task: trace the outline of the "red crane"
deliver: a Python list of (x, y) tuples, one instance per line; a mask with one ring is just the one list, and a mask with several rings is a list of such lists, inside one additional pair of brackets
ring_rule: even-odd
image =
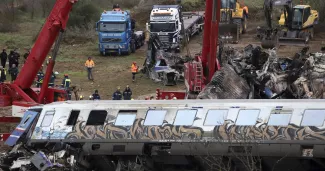
[(156, 95), (156, 99), (172, 99), (174, 96), (178, 99), (191, 98), (195, 98), (210, 81), (215, 72), (220, 69), (220, 65), (217, 56), (218, 37), (219, 29), (220, 10), (221, 4), (221, 0), (206, 0), (205, 18), (204, 25), (204, 32), (203, 39), (202, 54), (195, 56), (195, 60), (191, 62), (185, 63), (185, 83), (187, 91), (185, 92), (181, 92), (161, 91), (157, 88)]
[[(48, 88), (48, 83), (53, 70), (56, 55), (59, 47), (60, 41), (62, 38), (62, 34), (66, 27), (70, 12), (74, 3), (79, 0), (57, 0), (42, 29), (23, 67), (16, 80), (12, 84), (6, 83), (0, 83), (0, 107), (10, 106), (13, 105), (13, 116), (17, 116), (22, 115), (24, 111), (20, 111), (32, 106), (54, 102), (58, 96), (66, 97), (67, 95), (66, 91), (62, 89)], [(38, 94), (31, 88), (33, 81), (41, 67), (55, 41), (56, 41), (52, 56), (54, 56), (47, 67), (46, 73), (40, 93)], [(0, 121), (2, 121), (1, 117)]]

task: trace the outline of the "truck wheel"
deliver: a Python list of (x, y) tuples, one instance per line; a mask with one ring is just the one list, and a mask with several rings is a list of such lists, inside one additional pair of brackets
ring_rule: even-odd
[(199, 30), (199, 32), (202, 32), (203, 31), (203, 27), (204, 26), (200, 25)]
[(130, 46), (131, 44), (131, 52), (134, 53), (135, 53), (136, 49), (136, 46), (134, 41), (132, 42), (131, 42)]
[(131, 43), (129, 43), (128, 48), (127, 55), (130, 55), (132, 51), (131, 48)]
[(242, 22), (242, 34), (246, 33), (247, 29), (247, 19), (245, 15), (244, 14), (244, 18)]

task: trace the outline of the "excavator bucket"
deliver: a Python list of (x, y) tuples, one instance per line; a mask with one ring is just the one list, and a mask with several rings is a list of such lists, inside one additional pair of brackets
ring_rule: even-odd
[(219, 33), (220, 39), (224, 41), (226, 43), (238, 43), (239, 39), (239, 35), (240, 29), (238, 25), (237, 24), (229, 23), (219, 23)]
[(306, 39), (304, 38), (291, 38), (283, 37), (279, 37), (279, 45), (288, 46), (307, 46), (306, 41)]

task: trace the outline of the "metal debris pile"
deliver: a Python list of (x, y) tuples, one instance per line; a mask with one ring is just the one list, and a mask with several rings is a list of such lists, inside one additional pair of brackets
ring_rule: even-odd
[(247, 98), (254, 99), (304, 99), (306, 98), (321, 99), (325, 97), (324, 89), (325, 63), (325, 53), (306, 53), (309, 51), (309, 47), (305, 47), (298, 53), (297, 53), (292, 57), (282, 58), (276, 55), (276, 50), (262, 50), (262, 48), (258, 46), (249, 45), (240, 51), (230, 47), (225, 48), (222, 60), (224, 65), (221, 70), (216, 72), (211, 82), (203, 90), (199, 95), (198, 98), (205, 99), (212, 99), (216, 98), (221, 99), (243, 99)]
[(161, 82), (165, 85), (175, 85), (177, 81), (182, 81), (184, 77), (184, 64), (192, 59), (188, 57), (183, 58), (183, 57), (177, 54), (173, 53), (166, 52), (161, 48), (162, 44), (160, 40), (159, 39), (158, 35), (154, 34), (150, 36), (150, 38), (148, 46), (147, 57), (145, 61), (143, 67), (142, 72), (147, 75), (147, 77), (155, 81), (156, 82)]
[(43, 171), (48, 170), (48, 171), (52, 170), (52, 171), (56, 170), (65, 171), (73, 170), (75, 168), (75, 164), (76, 160), (74, 159), (74, 155), (69, 155), (67, 150), (57, 150), (53, 149), (48, 151), (45, 149), (37, 152), (23, 147), (23, 144), (17, 144), (10, 152), (1, 154), (0, 159), (1, 157), (1, 163), (0, 168), (3, 170), (14, 170), (18, 169), (21, 170), (38, 170)]

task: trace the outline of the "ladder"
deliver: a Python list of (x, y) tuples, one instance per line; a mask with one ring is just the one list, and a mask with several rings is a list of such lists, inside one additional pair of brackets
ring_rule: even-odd
[(194, 87), (194, 91), (199, 92), (201, 92), (202, 88), (202, 74), (203, 76), (202, 65), (200, 63), (196, 63), (195, 66), (195, 80)]

